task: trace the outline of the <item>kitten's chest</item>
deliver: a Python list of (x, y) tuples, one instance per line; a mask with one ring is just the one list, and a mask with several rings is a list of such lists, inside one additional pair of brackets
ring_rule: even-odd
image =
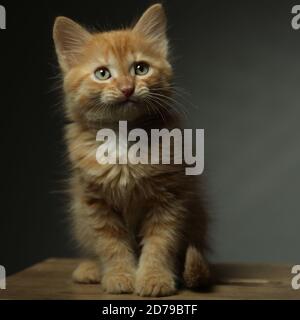
[(128, 164), (119, 164), (119, 159), (126, 157), (130, 145), (121, 144), (116, 150), (112, 150), (116, 154), (117, 163), (109, 163), (103, 164), (99, 158), (99, 152), (97, 158), (97, 153), (101, 144), (96, 142), (96, 138), (91, 135), (83, 134), (73, 135), (69, 141), (68, 145), (69, 155), (74, 168), (80, 172), (83, 180), (95, 186), (98, 194), (96, 196), (102, 198), (111, 206), (123, 214), (125, 219), (129, 225), (135, 225), (137, 217), (141, 215), (142, 209), (150, 195), (151, 183), (147, 183), (152, 180), (153, 168), (148, 165), (126, 163)]
[(99, 172), (99, 176), (97, 176), (97, 197), (104, 199), (108, 206), (120, 215), (121, 218), (132, 235), (137, 235), (140, 226), (147, 212), (147, 205), (148, 201), (147, 196), (143, 187), (139, 182), (139, 180), (134, 179), (132, 170), (133, 169), (125, 165), (116, 165), (109, 168), (103, 168), (103, 171)]

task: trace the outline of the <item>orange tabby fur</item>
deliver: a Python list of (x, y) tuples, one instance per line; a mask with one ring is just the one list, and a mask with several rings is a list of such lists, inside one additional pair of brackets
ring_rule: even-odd
[[(53, 33), (58, 58), (64, 77), (65, 106), (66, 116), (70, 123), (66, 127), (66, 140), (72, 168), (71, 188), (73, 229), (77, 240), (93, 260), (83, 262), (75, 271), (73, 275), (75, 281), (83, 283), (101, 282), (103, 289), (110, 293), (136, 293), (143, 296), (162, 296), (174, 294), (176, 290), (176, 280), (183, 277), (187, 286), (193, 288), (205, 283), (209, 278), (209, 270), (203, 254), (206, 249), (207, 215), (199, 199), (195, 177), (185, 175), (184, 165), (119, 165), (100, 165), (96, 159), (96, 151), (99, 144), (96, 140), (96, 132), (101, 128), (117, 128), (118, 120), (127, 120), (131, 128), (174, 128), (179, 126), (180, 120), (170, 107), (172, 70), (168, 60), (168, 44), (166, 36), (166, 20), (162, 6), (157, 4), (149, 8), (133, 28), (101, 33), (90, 33), (68, 18), (60, 17), (56, 20)], [(139, 77), (129, 72), (131, 64), (138, 61), (145, 61), (150, 65), (151, 71), (149, 75)], [(106, 81), (96, 81), (92, 77), (94, 70), (102, 65), (114, 70), (115, 75)], [(136, 102), (122, 105), (122, 87), (134, 87)]]

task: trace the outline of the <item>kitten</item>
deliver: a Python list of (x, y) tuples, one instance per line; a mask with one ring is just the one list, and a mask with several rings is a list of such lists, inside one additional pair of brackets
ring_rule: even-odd
[(71, 188), (72, 202), (72, 218), (75, 237), (91, 259), (80, 264), (73, 274), (74, 281), (82, 283), (101, 283), (104, 290), (109, 293), (136, 293), (142, 296), (165, 296), (175, 294), (177, 281), (183, 279), (186, 287), (195, 288), (208, 282), (210, 274), (204, 255), (207, 248), (207, 215), (199, 198), (195, 177), (184, 175), (184, 165), (174, 165), (114, 164), (100, 165), (96, 159), (96, 152), (100, 142), (96, 142), (96, 132), (101, 128), (112, 128), (117, 130), (119, 120), (127, 120), (129, 128), (170, 128), (180, 127), (180, 118), (171, 106), (172, 96), (172, 69), (168, 59), (168, 42), (166, 34), (166, 19), (163, 8), (160, 4), (155, 4), (147, 10), (133, 28), (122, 30), (99, 33), (91, 33), (68, 18), (58, 17), (55, 22), (53, 34), (58, 59), (64, 77), (65, 109), (66, 117), (70, 123), (66, 125), (66, 140), (72, 168)]

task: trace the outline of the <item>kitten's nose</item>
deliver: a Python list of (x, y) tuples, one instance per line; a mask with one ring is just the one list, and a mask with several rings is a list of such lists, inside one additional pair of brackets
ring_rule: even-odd
[(128, 98), (134, 93), (135, 88), (132, 86), (128, 86), (121, 88), (121, 90), (125, 97)]

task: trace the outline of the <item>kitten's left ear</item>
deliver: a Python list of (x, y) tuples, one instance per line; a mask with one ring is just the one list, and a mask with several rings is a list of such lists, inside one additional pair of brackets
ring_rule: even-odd
[(77, 23), (70, 19), (65, 17), (57, 17), (54, 24), (53, 31), (53, 37), (58, 58), (61, 67), (64, 72), (68, 71), (71, 68), (76, 65), (79, 57), (84, 46), (88, 41), (91, 37), (91, 34)]
[(133, 31), (137, 32), (143, 35), (155, 43), (156, 48), (160, 50), (163, 55), (166, 56), (168, 52), (168, 42), (166, 33), (167, 21), (165, 13), (162, 4), (156, 4), (149, 7), (136, 24), (133, 29)]

